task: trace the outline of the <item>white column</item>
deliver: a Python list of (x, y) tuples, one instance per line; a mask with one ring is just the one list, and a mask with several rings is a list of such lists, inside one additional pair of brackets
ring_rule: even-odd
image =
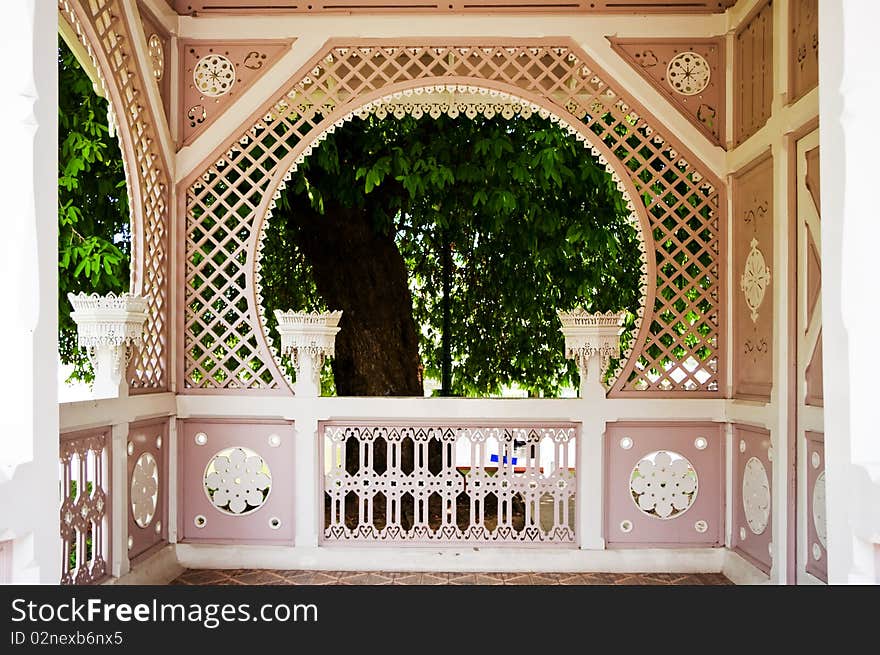
[(8, 68), (0, 96), (0, 121), (4, 126), (5, 155), (0, 173), (0, 187), (6, 206), (0, 250), (0, 281), (5, 312), (0, 323), (0, 342), (4, 347), (4, 373), (0, 378), (0, 427), (4, 435), (0, 458), (0, 541), (12, 540), (12, 582), (57, 583), (61, 575), (61, 545), (59, 533), (59, 487), (57, 382), (57, 5), (42, 0), (18, 0), (5, 4), (0, 29), (0, 51), (5, 62), (15, 62)]
[(826, 500), (828, 523), (829, 583), (880, 583), (880, 432), (876, 410), (877, 342), (880, 310), (874, 290), (878, 274), (877, 250), (880, 245), (880, 227), (876, 199), (876, 153), (880, 151), (880, 137), (876, 125), (876, 110), (880, 103), (880, 71), (870, 56), (876, 41), (876, 27), (880, 21), (880, 4), (874, 0), (820, 0), (820, 118), (823, 290), (823, 323), (825, 398)]
[(323, 472), (323, 462), (318, 462), (317, 434), (318, 420), (310, 411), (297, 412), (295, 418), (295, 482), (294, 493), (295, 515), (295, 547), (316, 547), (318, 543), (318, 533), (319, 509), (323, 520), (323, 499), (318, 499), (318, 474)]

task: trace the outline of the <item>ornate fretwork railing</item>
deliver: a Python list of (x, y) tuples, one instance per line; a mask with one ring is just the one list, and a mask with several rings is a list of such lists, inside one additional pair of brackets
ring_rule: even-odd
[(578, 425), (573, 423), (520, 424), (516, 423), (379, 423), (364, 421), (333, 421), (322, 424), (319, 432), (323, 450), (324, 543), (369, 542), (395, 544), (453, 543), (574, 545), (576, 541), (576, 472)]
[(62, 434), (60, 438), (60, 532), (63, 545), (61, 567), (61, 584), (94, 584), (110, 576), (110, 455), (111, 433), (109, 426)]

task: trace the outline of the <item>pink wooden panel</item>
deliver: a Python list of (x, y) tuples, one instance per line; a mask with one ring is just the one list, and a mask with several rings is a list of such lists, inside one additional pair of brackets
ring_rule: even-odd
[[(179, 526), (183, 541), (217, 543), (266, 543), (291, 544), (293, 540), (294, 498), (294, 431), (291, 422), (253, 419), (217, 419), (213, 420), (185, 420), (180, 422), (178, 441), (180, 468), (179, 488), (181, 492)], [(223, 512), (213, 505), (205, 489), (205, 476), (208, 465), (219, 452), (237, 448), (246, 448), (260, 456), (268, 467), (271, 475), (271, 485), (264, 503), (252, 512), (236, 515)], [(201, 433), (205, 444), (199, 445), (195, 438)], [(202, 528), (196, 525), (198, 517), (204, 517)]]
[(773, 382), (772, 351), (774, 318), (773, 295), (774, 281), (778, 274), (773, 265), (774, 242), (773, 237), (773, 156), (764, 155), (733, 176), (733, 289), (733, 397), (769, 402)]
[(788, 58), (789, 66), (789, 80), (791, 101), (795, 101), (817, 86), (819, 77), (819, 67), (818, 56), (819, 46), (818, 19), (818, 0), (791, 0), (789, 7), (789, 29), (792, 41), (790, 42)]
[[(139, 3), (138, 7), (148, 48), (147, 52), (148, 60), (148, 65), (158, 86), (165, 113), (166, 119), (170, 125), (172, 111), (171, 104), (171, 81), (172, 77), (171, 64), (171, 39), (170, 35), (147, 7), (143, 3)], [(162, 46), (156, 46), (156, 39)], [(153, 36), (157, 38), (150, 41)]]
[(773, 0), (766, 0), (757, 6), (737, 30), (734, 41), (734, 83), (733, 100), (735, 145), (742, 144), (764, 126), (771, 115), (773, 94)]
[[(618, 422), (608, 424), (605, 434), (605, 540), (608, 547), (659, 546), (718, 546), (724, 541), (724, 475), (723, 471), (724, 451), (723, 428), (722, 424), (707, 422)], [(644, 513), (637, 505), (630, 484), (634, 469), (644, 457), (656, 451), (675, 452), (689, 460), (698, 478), (696, 495), (690, 507), (678, 515), (664, 519)]]
[[(827, 550), (824, 542), (825, 528), (825, 505), (824, 476), (825, 466), (824, 443), (824, 434), (807, 431), (806, 436), (807, 469), (806, 476), (806, 505), (807, 509), (805, 521), (807, 530), (806, 559), (806, 571), (827, 583)], [(816, 483), (821, 475), (821, 480), (818, 488)], [(820, 529), (822, 536), (820, 540)]]
[[(207, 41), (179, 40), (179, 78), (181, 105), (178, 112), (179, 136), (182, 146), (191, 143), (267, 71), (272, 68), (293, 43), (293, 39), (280, 40), (238, 41)], [(217, 69), (215, 64), (207, 69), (206, 75), (224, 75), (226, 70), (231, 71), (231, 82), (224, 81), (212, 91), (204, 93), (197, 87), (194, 74), (200, 72), (199, 62), (208, 62), (210, 57), (221, 57), (225, 69)]]
[(819, 407), (824, 406), (824, 382), (823, 359), (823, 350), (822, 333), (820, 331), (815, 349), (814, 350), (809, 364), (805, 372), (806, 382), (806, 396), (805, 401), (807, 405)]
[[(653, 38), (623, 39), (613, 37), (609, 39), (616, 52), (635, 70), (663, 95), (693, 124), (716, 145), (725, 145), (726, 102), (725, 83), (725, 37), (694, 39), (657, 39)], [(700, 78), (708, 70), (705, 88), (694, 94), (695, 89), (683, 89), (675, 86), (675, 80), (670, 80), (667, 74), (673, 61), (679, 60), (688, 53), (695, 53), (703, 59), (685, 64), (688, 74)], [(704, 61), (708, 69), (703, 66)]]
[[(771, 550), (772, 532), (772, 467), (770, 451), (770, 432), (765, 429), (742, 425), (734, 425), (733, 444), (734, 469), (733, 490), (733, 516), (732, 545), (734, 550), (765, 572), (769, 573), (772, 562)], [(756, 478), (755, 473), (763, 470), (768, 484), (764, 493), (753, 484)], [(747, 473), (746, 495), (750, 497), (750, 506), (755, 509), (747, 511), (744, 501), (744, 485)], [(766, 515), (759, 512), (761, 507), (766, 507)]]
[[(130, 424), (129, 429), (127, 467), (127, 480), (129, 500), (127, 512), (129, 542), (128, 546), (128, 555), (131, 561), (135, 562), (147, 556), (167, 542), (168, 498), (168, 444), (169, 418)], [(156, 478), (156, 495), (155, 510), (147, 521), (146, 510), (141, 503), (137, 503), (137, 515), (133, 487), (137, 485), (151, 487), (151, 467), (150, 458), (155, 462)]]

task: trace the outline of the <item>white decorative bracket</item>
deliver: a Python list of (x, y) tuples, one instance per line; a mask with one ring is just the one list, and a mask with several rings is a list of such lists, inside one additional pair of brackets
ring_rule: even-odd
[(281, 354), (290, 356), (296, 372), (296, 380), (294, 386), (294, 394), (301, 397), (311, 398), (320, 396), (320, 373), (326, 357), (332, 357), (335, 352), (335, 338), (340, 329), (338, 325), (342, 312), (314, 313), (276, 310), (277, 327), (281, 340)]
[(85, 349), (93, 367), (95, 376), (93, 392), (97, 398), (118, 396), (124, 379), (128, 364), (135, 349), (143, 346), (143, 329), (147, 316), (147, 298), (126, 293), (118, 296), (112, 293), (105, 296), (82, 293), (75, 295), (71, 293), (68, 297), (73, 309), (71, 317), (77, 325), (79, 347)]
[(602, 372), (607, 368), (610, 358), (620, 356), (619, 340), (624, 313), (620, 312), (595, 313), (591, 314), (582, 309), (571, 312), (557, 312), (562, 325), (562, 332), (565, 338), (565, 357), (576, 361), (580, 372), (580, 392), (581, 398), (590, 384), (600, 385)]

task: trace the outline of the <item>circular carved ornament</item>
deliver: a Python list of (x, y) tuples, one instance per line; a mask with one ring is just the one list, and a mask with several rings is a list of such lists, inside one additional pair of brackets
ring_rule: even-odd
[(219, 97), (228, 93), (234, 84), (236, 72), (234, 64), (224, 56), (216, 54), (212, 54), (201, 58), (196, 65), (193, 72), (193, 78), (196, 88), (202, 95), (210, 97)]
[(751, 457), (747, 462), (744, 468), (742, 484), (742, 497), (745, 516), (749, 529), (755, 534), (761, 534), (765, 531), (769, 521), (771, 500), (769, 480), (763, 463), (757, 457)]
[(817, 537), (823, 548), (827, 548), (827, 531), (825, 511), (825, 475), (824, 470), (815, 480), (812, 493), (812, 516)]
[(675, 452), (657, 451), (646, 456), (634, 468), (630, 477), (630, 490), (633, 500), (640, 511), (653, 518), (665, 520), (674, 518), (686, 512), (695, 502), (698, 491), (698, 480), (696, 472), (687, 458)]
[(141, 528), (146, 528), (152, 521), (156, 513), (159, 482), (158, 464), (151, 453), (142, 453), (135, 464), (132, 474), (130, 492), (131, 511), (136, 524)]
[(691, 96), (701, 93), (709, 84), (711, 77), (711, 69), (705, 58), (701, 55), (691, 51), (678, 54), (669, 61), (666, 76), (667, 82), (674, 91), (682, 95)]
[(157, 34), (151, 34), (148, 40), (148, 56), (150, 60), (154, 77), (157, 81), (161, 81), (164, 75), (164, 49), (162, 41)]
[(271, 473), (263, 458), (252, 450), (242, 447), (235, 447), (222, 450), (213, 456), (206, 467), (204, 477), (204, 490), (213, 506), (224, 513), (238, 516), (248, 514), (257, 510), (265, 503), (271, 490)]

